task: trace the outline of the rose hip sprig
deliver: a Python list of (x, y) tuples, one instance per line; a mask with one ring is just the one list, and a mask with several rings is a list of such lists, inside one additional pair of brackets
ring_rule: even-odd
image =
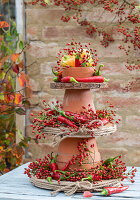
[[(55, 160), (56, 154), (53, 158), (53, 153), (47, 155), (43, 160), (39, 159), (36, 160), (36, 161), (29, 164), (28, 168), (25, 168), (25, 172), (23, 172), (29, 176), (27, 177), (35, 176), (39, 179), (55, 179), (59, 181), (63, 180), (68, 181), (73, 181), (71, 182), (88, 180), (95, 183), (97, 181), (113, 179), (120, 179), (122, 180), (127, 179), (134, 183), (134, 180), (135, 174), (137, 170), (133, 167), (127, 172), (127, 169), (125, 163), (121, 161), (121, 156), (116, 156), (116, 159), (112, 159), (110, 158), (106, 160), (102, 160), (99, 164), (95, 166), (94, 163), (94, 157), (93, 160), (93, 166), (90, 170), (86, 170), (86, 168), (84, 168), (84, 164), (87, 164), (86, 161), (89, 156), (93, 156), (90, 151), (88, 147), (87, 148), (88, 139), (83, 139), (80, 143), (79, 141), (77, 148), (79, 152), (77, 155), (73, 156), (71, 160), (67, 163), (63, 170), (58, 170), (56, 161)], [(110, 162), (106, 162), (109, 160), (113, 161), (111, 165), (110, 166)], [(94, 145), (91, 145), (92, 148), (94, 148)], [(77, 170), (77, 166), (79, 166), (78, 168)]]
[[(68, 111), (64, 112), (62, 109), (62, 105), (57, 101), (56, 103), (52, 102), (52, 106), (48, 105), (45, 100), (43, 100), (44, 108), (44, 109), (37, 114), (30, 113), (32, 117), (34, 117), (32, 124), (30, 125), (32, 128), (32, 133), (35, 134), (35, 138), (36, 140), (41, 139), (41, 137), (45, 138), (45, 134), (44, 132), (47, 127), (59, 128), (59, 127), (63, 129), (64, 133), (65, 134), (69, 135), (73, 132), (77, 132), (80, 128), (84, 127), (88, 130), (89, 128), (89, 136), (94, 136), (94, 129), (95, 129), (99, 128), (102, 124), (105, 125), (108, 123), (114, 124), (115, 123), (119, 123), (120, 119), (116, 119), (116, 111), (114, 110), (114, 106), (109, 104), (105, 109), (98, 109), (95, 113), (89, 105), (87, 109), (83, 106), (83, 111), (80, 113), (75, 113)], [(67, 134), (65, 131), (67, 128)]]
[[(86, 44), (84, 45), (79, 42), (74, 41), (74, 39), (72, 39), (72, 42), (66, 44), (66, 47), (59, 51), (57, 58), (58, 58), (57, 62), (57, 66), (56, 64), (55, 69), (59, 72), (63, 66), (62, 62), (66, 55), (67, 56), (78, 56), (80, 66), (95, 66), (93, 67), (97, 66), (98, 60), (97, 55), (97, 51), (92, 49), (91, 47), (91, 43)], [(64, 67), (68, 67), (70, 66), (66, 66)], [(71, 63), (72, 65), (74, 64), (72, 63)]]

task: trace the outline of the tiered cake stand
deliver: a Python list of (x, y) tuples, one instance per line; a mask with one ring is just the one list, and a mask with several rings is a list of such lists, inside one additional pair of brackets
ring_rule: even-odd
[[(91, 135), (89, 130), (84, 127), (80, 128), (78, 132), (72, 132), (68, 134), (67, 128), (64, 129), (63, 127), (58, 128), (46, 127), (46, 134), (52, 135), (54, 139), (53, 145), (58, 144), (58, 152), (55, 152), (58, 154), (56, 162), (59, 170), (62, 170), (67, 163), (71, 160), (73, 156), (77, 155), (79, 153), (77, 147), (79, 142), (83, 141), (84, 138), (88, 140), (87, 146), (90, 151), (94, 157), (94, 166), (93, 165), (93, 158), (91, 157), (88, 158), (88, 164), (83, 165), (88, 171), (93, 167), (100, 163), (101, 159), (98, 149), (96, 141), (96, 137), (101, 136), (112, 134), (116, 131), (116, 126), (109, 123), (103, 127), (103, 125), (97, 129), (91, 130), (94, 134)], [(79, 113), (84, 109), (82, 107), (88, 108), (90, 103), (90, 107), (96, 112), (94, 104), (92, 98), (91, 89), (107, 88), (107, 83), (67, 83), (55, 82), (50, 84), (51, 89), (65, 89), (65, 92), (63, 102), (63, 111), (69, 111)], [(116, 179), (110, 180), (106, 180), (99, 182), (95, 184), (88, 181), (80, 182), (75, 183), (66, 181), (60, 181), (59, 185), (57, 181), (53, 180), (52, 185), (45, 180), (39, 180), (35, 177), (31, 177), (31, 181), (35, 186), (47, 189), (52, 189), (56, 191), (52, 193), (60, 191), (64, 191), (68, 195), (69, 195), (75, 192), (83, 191), (87, 190), (94, 191), (100, 191), (106, 186), (120, 186), (120, 181)], [(79, 170), (79, 165), (75, 167)], [(90, 147), (94, 144), (94, 148)], [(69, 75), (65, 74), (64, 77)]]
[[(88, 143), (87, 145), (91, 152), (93, 152), (94, 156), (94, 162), (95, 164), (99, 163), (101, 159), (100, 154), (98, 151), (98, 149), (95, 137), (99, 136), (108, 135), (114, 133), (116, 130), (116, 125), (108, 124), (105, 126), (102, 125), (100, 129), (96, 129), (95, 128), (93, 137), (92, 138), (90, 134), (88, 129), (88, 132), (84, 127), (77, 132), (73, 132), (69, 135), (67, 135), (67, 131), (65, 128), (65, 132), (60, 129), (62, 128), (55, 128), (53, 132), (47, 128), (46, 133), (49, 134), (56, 134), (56, 136), (61, 136), (59, 145), (58, 150), (57, 164), (59, 169), (61, 170), (69, 160), (71, 160), (73, 155), (75, 155), (78, 153), (77, 146), (80, 141), (85, 138), (87, 139), (88, 137)], [(50, 87), (54, 89), (65, 89), (65, 92), (63, 102), (63, 110), (65, 111), (69, 111), (79, 113), (84, 110), (83, 109), (82, 107), (89, 108), (89, 104), (90, 104), (90, 108), (92, 108), (96, 113), (94, 104), (92, 98), (91, 89), (107, 88), (107, 83), (61, 83), (57, 82), (59, 83), (52, 83), (51, 82)], [(83, 166), (87, 168), (85, 169), (90, 169), (92, 164), (87, 164), (89, 165)], [(93, 145), (94, 143), (94, 150), (90, 147), (92, 143)], [(90, 159), (89, 162), (90, 163)]]

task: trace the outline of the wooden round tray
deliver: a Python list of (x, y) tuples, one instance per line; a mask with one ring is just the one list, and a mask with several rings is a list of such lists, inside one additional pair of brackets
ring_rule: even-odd
[(84, 192), (86, 190), (93, 192), (100, 192), (105, 187), (120, 187), (121, 185), (121, 181), (118, 179), (112, 179), (108, 180), (96, 181), (95, 183), (91, 183), (88, 181), (78, 182), (80, 181), (75, 182), (65, 181), (60, 181), (60, 183), (57, 182), (59, 181), (53, 180), (52, 181), (51, 185), (47, 180), (43, 179), (38, 179), (34, 176), (33, 175), (30, 179), (30, 181), (34, 186), (45, 189), (52, 190), (54, 191), (50, 193), (52, 194), (52, 195), (58, 192), (59, 192), (63, 191), (68, 197), (76, 192)]
[(66, 83), (56, 82), (52, 82), (54, 83), (50, 83), (50, 88), (55, 89), (93, 89), (106, 88), (108, 87), (108, 83), (107, 82), (101, 83)]

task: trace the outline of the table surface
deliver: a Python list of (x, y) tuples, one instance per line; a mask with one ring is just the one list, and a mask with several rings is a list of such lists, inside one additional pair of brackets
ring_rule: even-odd
[[(52, 196), (50, 193), (51, 191), (49, 190), (41, 189), (34, 186), (29, 182), (29, 178), (24, 173), (24, 168), (28, 166), (30, 164), (28, 163), (27, 163), (4, 175), (0, 176), (0, 200), (59, 200), (63, 200), (68, 199), (66, 200), (87, 199), (83, 197), (83, 193), (76, 193), (68, 197), (62, 192)], [(115, 194), (111, 195), (113, 196), (105, 197), (101, 196), (98, 192), (93, 194), (95, 195), (90, 198), (86, 198), (88, 199), (103, 200), (103, 199), (108, 200), (123, 200), (130, 199), (128, 200), (135, 199), (140, 200), (140, 167), (137, 167), (137, 171), (135, 179), (135, 183), (131, 183), (127, 181), (123, 181), (124, 186), (125, 185), (129, 185), (130, 186), (128, 190), (121, 193)], [(128, 170), (130, 169), (128, 166)]]

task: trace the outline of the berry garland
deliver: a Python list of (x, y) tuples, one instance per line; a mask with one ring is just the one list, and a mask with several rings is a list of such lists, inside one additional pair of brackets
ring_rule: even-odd
[[(104, 161), (102, 160), (99, 164), (95, 166), (94, 163), (94, 159), (93, 162), (93, 167), (89, 170), (84, 169), (86, 168), (82, 168), (82, 165), (83, 167), (87, 158), (88, 161), (87, 157), (91, 156), (90, 150), (88, 149), (87, 145), (88, 139), (84, 139), (78, 144), (77, 148), (79, 152), (80, 153), (75, 156), (73, 156), (71, 160), (67, 163), (63, 170), (58, 170), (57, 165), (55, 161), (57, 155), (53, 156), (53, 153), (49, 154), (42, 160), (40, 159), (36, 159), (36, 161), (29, 164), (28, 168), (25, 168), (25, 172), (23, 172), (29, 176), (27, 177), (35, 176), (39, 179), (45, 179), (49, 181), (51, 183), (52, 179), (58, 180), (59, 183), (62, 180), (75, 182), (76, 181), (81, 181), (88, 180), (94, 183), (97, 181), (115, 179), (121, 179), (122, 182), (125, 179), (129, 179), (133, 184), (134, 182), (134, 178), (136, 170), (133, 166), (128, 173), (127, 170), (125, 163), (120, 160), (121, 156), (117, 156), (113, 158), (108, 158), (108, 159)], [(77, 168), (76, 166), (81, 166), (81, 168), (82, 169)], [(91, 148), (94, 148), (94, 145), (91, 145)], [(70, 166), (75, 166), (75, 168), (73, 167)]]
[(75, 113), (67, 111), (65, 113), (62, 109), (62, 105), (58, 102), (60, 101), (52, 102), (51, 106), (47, 104), (45, 100), (43, 100), (44, 108), (44, 109), (37, 114), (30, 113), (33, 118), (34, 116), (33, 122), (30, 126), (33, 128), (32, 133), (35, 134), (35, 140), (41, 139), (41, 137), (45, 138), (46, 137), (44, 133), (46, 127), (54, 127), (52, 128), (59, 127), (63, 127), (63, 129), (64, 133), (66, 128), (69, 130), (66, 135), (68, 135), (72, 132), (78, 132), (79, 129), (84, 126), (89, 130), (93, 130), (91, 134), (91, 131), (90, 133), (92, 137), (94, 134), (94, 129), (100, 128), (102, 124), (99, 122), (91, 122), (94, 120), (101, 120), (104, 126), (107, 122), (112, 124), (116, 123), (118, 124), (120, 120), (121, 119), (116, 119), (116, 112), (113, 105), (109, 104), (107, 108), (100, 110), (100, 109), (96, 111), (96, 114), (90, 107), (90, 103), (87, 110), (84, 106), (83, 108), (82, 106), (83, 110), (81, 113)]

